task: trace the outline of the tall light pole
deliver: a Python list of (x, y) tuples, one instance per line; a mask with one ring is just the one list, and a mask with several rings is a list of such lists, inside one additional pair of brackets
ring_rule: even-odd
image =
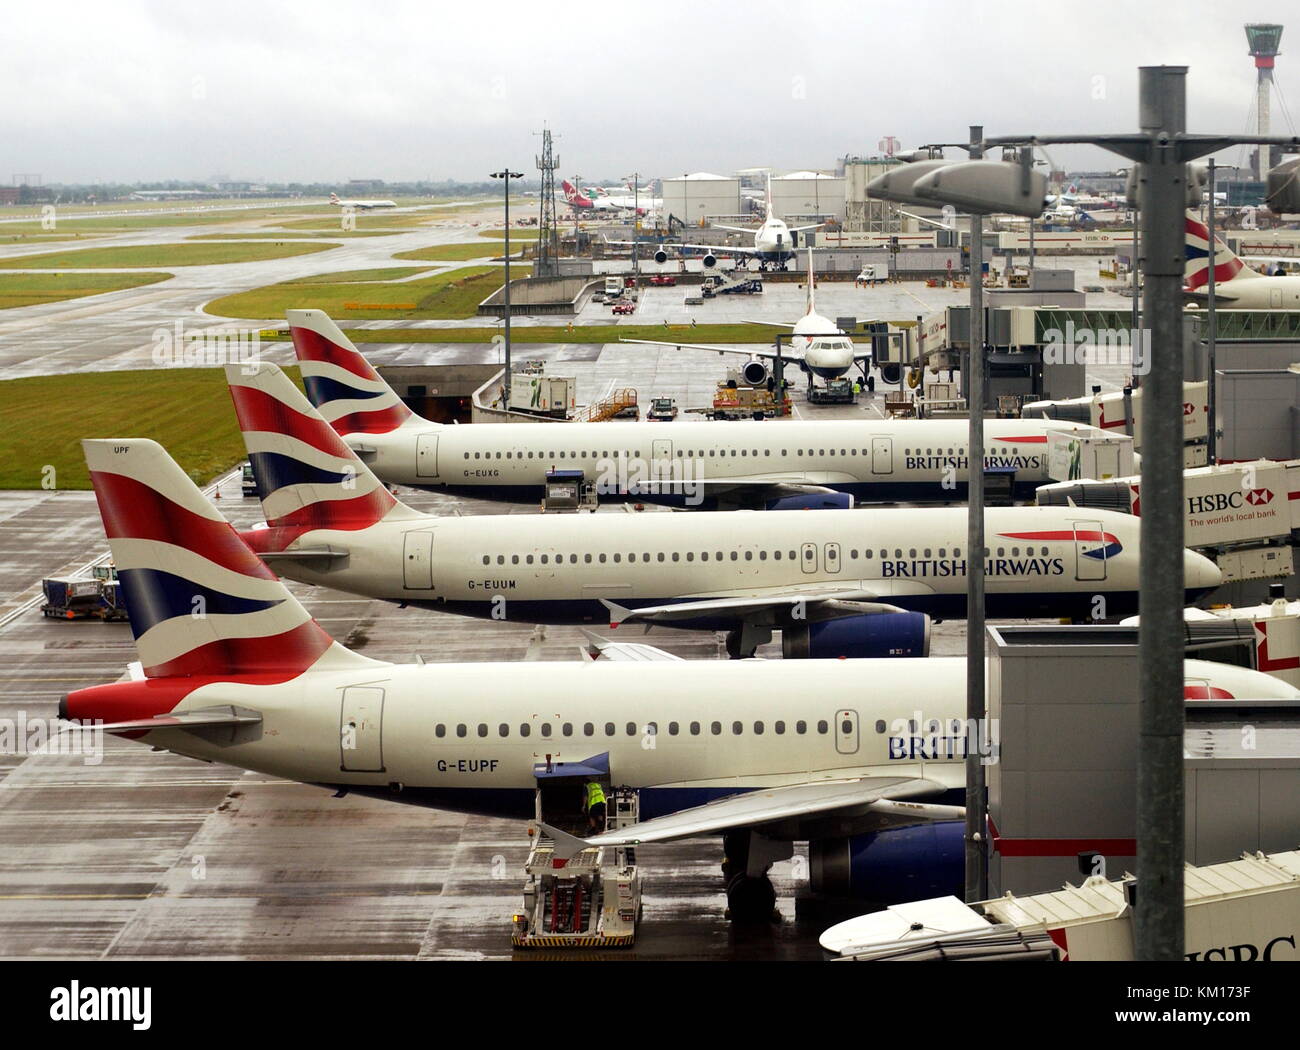
[[(1207, 389), (1208, 439), (1207, 449), (1209, 466), (1217, 466), (1217, 435), (1216, 416), (1217, 410), (1216, 387), (1217, 325), (1216, 292), (1216, 267), (1217, 263), (1215, 209), (1215, 161), (1212, 156), (1208, 162), (1207, 182), (1208, 198), (1207, 231), (1208, 269), (1207, 282), (1208, 360), (1208, 385)], [(1261, 145), (1260, 150), (1269, 148)]]
[(634, 281), (634, 287), (639, 293), (639, 234), (640, 224), (639, 201), (639, 172), (634, 172), (631, 176), (633, 185), (634, 203), (634, 212), (633, 219), (634, 225), (632, 249), (632, 254)]
[(504, 243), (505, 269), (504, 298), (504, 363), (503, 386), (503, 407), (508, 411), (509, 407), (511, 384), (510, 277), (510, 238), (509, 191), (510, 179), (523, 178), (523, 173), (511, 171), (508, 167), (498, 172), (490, 173), (490, 177), (502, 180), (504, 189), (504, 222), (505, 226)]

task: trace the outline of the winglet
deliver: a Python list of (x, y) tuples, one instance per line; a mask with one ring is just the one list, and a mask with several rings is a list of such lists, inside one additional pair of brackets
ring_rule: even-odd
[(591, 848), (587, 840), (571, 835), (543, 822), (538, 822), (539, 830), (554, 842), (553, 857), (559, 860), (566, 861), (587, 849)]
[(623, 622), (630, 618), (633, 614), (633, 610), (627, 609), (608, 599), (600, 599), (601, 603), (606, 607), (610, 614), (610, 629), (616, 629)]

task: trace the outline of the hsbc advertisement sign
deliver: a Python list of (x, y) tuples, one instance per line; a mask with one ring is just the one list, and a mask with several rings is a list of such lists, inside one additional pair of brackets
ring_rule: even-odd
[[(1287, 535), (1292, 527), (1287, 472), (1284, 464), (1263, 461), (1213, 469), (1200, 469), (1187, 472), (1184, 480), (1184, 505), (1186, 522), (1185, 543), (1190, 547), (1249, 542)], [(1138, 478), (1129, 480), (1131, 512), (1141, 515), (1141, 490)]]

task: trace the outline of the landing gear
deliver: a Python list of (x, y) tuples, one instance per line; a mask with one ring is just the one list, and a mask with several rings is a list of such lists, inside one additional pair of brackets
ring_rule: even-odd
[(745, 622), (741, 627), (730, 630), (726, 635), (726, 649), (730, 659), (747, 659), (753, 657), (758, 646), (771, 641), (772, 631), (770, 627)]
[(756, 924), (782, 921), (780, 914), (775, 908), (776, 892), (767, 873), (774, 861), (787, 858), (793, 854), (793, 843), (772, 841), (749, 831), (731, 831), (724, 836), (724, 859), (722, 865), (728, 903), (727, 916), (733, 923)]

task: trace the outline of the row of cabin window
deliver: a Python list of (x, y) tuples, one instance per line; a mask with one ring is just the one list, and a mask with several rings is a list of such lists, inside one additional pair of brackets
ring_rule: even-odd
[[(658, 724), (652, 721), (639, 729), (636, 722), (626, 722), (624, 730), (626, 736), (649, 735), (658, 735)], [(703, 734), (702, 722), (692, 721), (686, 727), (689, 735), (698, 736)], [(932, 720), (925, 728), (930, 732), (949, 731), (948, 727), (938, 720)], [(809, 725), (803, 719), (794, 722), (794, 732), (798, 735), (807, 735)], [(786, 721), (778, 720), (771, 725), (775, 735), (785, 735), (787, 727)], [(667, 724), (668, 736), (680, 736), (682, 728), (680, 723), (673, 721)], [(575, 725), (565, 721), (561, 726), (561, 735), (567, 737), (575, 736)], [(464, 738), (469, 735), (469, 726), (462, 723), (454, 726), (455, 737)], [(840, 727), (841, 734), (850, 735), (854, 732), (854, 723), (846, 717)], [(587, 721), (582, 727), (582, 735), (589, 737), (597, 735), (596, 725)], [(709, 726), (709, 735), (723, 735), (723, 723), (714, 720)], [(818, 735), (826, 735), (830, 730), (828, 720), (817, 721), (815, 730)], [(745, 731), (745, 724), (737, 719), (731, 723), (731, 734), (742, 735)], [(603, 727), (605, 737), (617, 736), (617, 725), (607, 721)], [(551, 723), (540, 723), (539, 735), (550, 739), (553, 729)], [(762, 720), (752, 723), (752, 733), (762, 736), (766, 731), (766, 725)], [(511, 728), (508, 723), (500, 723), (497, 727), (498, 736), (504, 738), (510, 736)], [(486, 738), (490, 732), (489, 724), (479, 723), (476, 727), (477, 737)], [(531, 736), (532, 723), (520, 723), (518, 731), (519, 737)], [(950, 732), (956, 734), (962, 732), (964, 723), (959, 719), (952, 719)], [(436, 724), (435, 731), (436, 738), (446, 738), (448, 725)], [(876, 734), (883, 734), (888, 730), (885, 720), (876, 720), (875, 725)], [(914, 733), (919, 731), (917, 719), (910, 719), (908, 723), (909, 731)]]
[[(529, 459), (552, 460), (566, 458), (565, 451), (555, 452), (503, 452), (472, 453), (473, 459)], [(577, 451), (569, 450), (567, 458), (577, 459), (606, 458), (622, 456), (640, 459), (640, 452)], [(678, 458), (713, 457), (737, 456), (737, 450), (679, 450), (675, 453)], [(903, 455), (944, 455), (953, 456), (965, 454), (965, 448), (928, 448), (918, 449), (904, 448)], [(820, 457), (837, 455), (836, 449), (797, 449), (795, 455), (799, 457), (816, 455)], [(869, 449), (849, 449), (841, 448), (837, 454), (843, 456), (872, 455)], [(761, 451), (741, 449), (738, 454), (743, 457), (750, 455), (758, 457)], [(761, 450), (762, 456), (771, 457), (772, 449)], [(1011, 454), (1018, 454), (1018, 447), (1012, 447)], [(468, 451), (463, 454), (466, 460), (472, 458)], [(782, 449), (779, 454), (784, 456), (788, 454), (786, 449)]]
[[(627, 554), (627, 562), (678, 562), (682, 560), (681, 551), (669, 553), (631, 552)], [(532, 565), (536, 560), (541, 564), (563, 564), (566, 556), (562, 554), (522, 555), (523, 564)], [(582, 559), (585, 564), (597, 563), (604, 564), (611, 558), (614, 563), (621, 563), (623, 556), (621, 552), (611, 554), (583, 554)], [(909, 559), (923, 558), (928, 559), (936, 556), (933, 548), (907, 550)], [(751, 549), (740, 552), (731, 550), (729, 560), (734, 562), (740, 560), (753, 561), (755, 552)], [(875, 557), (875, 551), (851, 549), (848, 554), (852, 561), (861, 557), (869, 560)], [(1017, 546), (1009, 549), (1009, 557), (1021, 557), (1021, 548)], [(1008, 557), (1008, 548), (1000, 547), (996, 549), (996, 557)], [(768, 550), (758, 550), (758, 561), (768, 561)], [(710, 561), (710, 551), (699, 552), (699, 561), (706, 562)], [(685, 562), (694, 562), (697, 553), (689, 550), (685, 555)], [(774, 550), (771, 557), (776, 561), (783, 561), (783, 551)], [(509, 555), (512, 566), (520, 564), (521, 554)], [(720, 561), (727, 560), (723, 551), (715, 551), (713, 560)], [(496, 565), (506, 565), (506, 555), (495, 555)], [(482, 555), (482, 565), (492, 565), (493, 555)], [(947, 548), (938, 548), (937, 557), (942, 559), (949, 556)], [(810, 560), (815, 557), (815, 549), (804, 550), (804, 558)], [(578, 564), (578, 554), (568, 554), (568, 564)], [(1024, 556), (1035, 556), (1035, 547), (1025, 547)], [(878, 554), (882, 560), (889, 558), (889, 550), (881, 549)], [(902, 549), (894, 549), (894, 559), (902, 559), (904, 555)], [(788, 560), (798, 560), (798, 553), (792, 549), (788, 553)], [(961, 548), (953, 548), (951, 557), (961, 558)], [(1041, 556), (1049, 556), (1049, 548), (1045, 546), (1040, 549)], [(991, 548), (985, 548), (985, 558), (994, 556)], [(827, 560), (834, 560), (836, 553), (827, 552)]]
[[(652, 722), (640, 728), (636, 722), (627, 722), (623, 730), (627, 736), (658, 735), (658, 723)], [(689, 735), (698, 736), (705, 732), (700, 722), (694, 721), (685, 726)], [(562, 736), (569, 737), (575, 735), (575, 724), (565, 721), (560, 727)], [(597, 735), (597, 726), (588, 722), (581, 725), (582, 735), (589, 737)], [(676, 720), (667, 724), (668, 736), (680, 735), (683, 727)], [(553, 728), (551, 723), (542, 723), (538, 726), (540, 737), (551, 738)], [(787, 728), (786, 722), (779, 720), (772, 724), (772, 731), (777, 735), (785, 735)], [(458, 739), (469, 736), (469, 725), (458, 724), (453, 727)], [(799, 735), (807, 735), (808, 725), (803, 719), (794, 723), (794, 732)], [(722, 735), (724, 725), (714, 720), (707, 729), (711, 735)], [(604, 735), (610, 737), (617, 735), (617, 725), (611, 721), (603, 725)], [(745, 731), (745, 723), (733, 720), (731, 727), (732, 735), (742, 735)], [(763, 736), (767, 728), (763, 720), (752, 723), (752, 733)], [(531, 736), (532, 723), (520, 723), (517, 734), (522, 737)], [(825, 719), (816, 722), (816, 733), (824, 735), (829, 732), (829, 724)], [(490, 728), (487, 723), (479, 723), (475, 729), (480, 738), (489, 736)], [(499, 737), (509, 737), (512, 726), (501, 722), (497, 727)], [(437, 723), (434, 736), (442, 739), (447, 735), (447, 725)], [(845, 728), (845, 733), (851, 732), (851, 728)]]

